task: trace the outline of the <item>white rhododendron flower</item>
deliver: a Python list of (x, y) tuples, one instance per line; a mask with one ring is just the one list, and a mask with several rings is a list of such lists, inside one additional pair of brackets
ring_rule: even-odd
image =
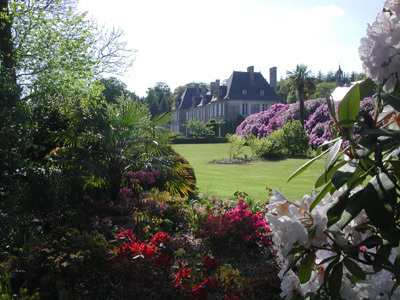
[(377, 16), (375, 22), (368, 26), (367, 31), (367, 37), (361, 38), (361, 44), (359, 48), (359, 55), (368, 76), (377, 84), (384, 84), (383, 90), (388, 93), (393, 91), (399, 78), (400, 62), (400, 29), (399, 18), (400, 14), (399, 5), (400, 1), (390, 0), (392, 1), (386, 1), (384, 6), (386, 11), (380, 12)]
[[(266, 220), (270, 223), (270, 229), (273, 234), (273, 246), (277, 255), (276, 259), (282, 268), (278, 275), (282, 280), (281, 286), (282, 292), (280, 296), (286, 299), (291, 299), (295, 294), (304, 296), (308, 293), (316, 293), (324, 281), (325, 271), (332, 260), (326, 260), (337, 255), (333, 248), (333, 240), (339, 245), (344, 246), (350, 243), (356, 245), (370, 236), (371, 232), (367, 230), (362, 232), (355, 230), (356, 226), (364, 223), (368, 220), (366, 212), (362, 211), (342, 231), (337, 223), (327, 229), (327, 210), (346, 189), (341, 188), (332, 195), (327, 194), (310, 213), (309, 208), (317, 196), (314, 192), (313, 196), (305, 195), (301, 201), (289, 200), (277, 191), (273, 192), (266, 216)], [(341, 299), (388, 299), (394, 282), (390, 272), (384, 270), (374, 275), (372, 266), (359, 264), (368, 275), (365, 281), (359, 281), (352, 283), (349, 278), (351, 272), (344, 267), (342, 282), (340, 290)], [(301, 284), (297, 275), (291, 270), (287, 270), (295, 255), (288, 255), (289, 251), (297, 246), (303, 246), (310, 249), (317, 247), (315, 254), (315, 265), (308, 282)], [(390, 260), (393, 264), (397, 254), (398, 248), (393, 248)], [(400, 299), (400, 291), (398, 287), (390, 299)], [(365, 253), (376, 254), (376, 249), (364, 249)], [(353, 188), (352, 193), (359, 191), (362, 187)], [(358, 258), (363, 259), (364, 253), (363, 251)]]

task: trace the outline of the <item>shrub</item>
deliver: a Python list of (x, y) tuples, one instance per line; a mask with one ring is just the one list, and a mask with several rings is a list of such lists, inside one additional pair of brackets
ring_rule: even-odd
[(243, 153), (244, 149), (245, 148), (243, 148), (246, 142), (247, 141), (243, 138), (237, 135), (232, 134), (228, 134), (227, 136), (229, 145), (228, 144), (229, 154), (229, 159), (232, 159), (232, 157), (237, 157), (241, 155)]
[(233, 257), (237, 255), (244, 255), (259, 254), (263, 247), (271, 244), (268, 236), (269, 231), (269, 227), (265, 222), (263, 216), (260, 212), (251, 213), (248, 209), (248, 204), (245, 204), (244, 200), (239, 200), (237, 207), (228, 212), (217, 215), (211, 215), (202, 220), (200, 236), (204, 239), (204, 242), (209, 249), (219, 257)]
[(282, 157), (282, 153), (281, 148), (279, 144), (275, 139), (269, 137), (265, 137), (260, 139), (259, 138), (256, 142), (257, 150), (256, 149), (256, 154), (261, 157), (267, 159), (274, 159)]
[(284, 149), (284, 151), (290, 155), (302, 155), (306, 154), (309, 149), (309, 144), (308, 146), (309, 139), (306, 132), (301, 124), (298, 120), (288, 122), (282, 129), (281, 128), (282, 133), (279, 140), (281, 145)]

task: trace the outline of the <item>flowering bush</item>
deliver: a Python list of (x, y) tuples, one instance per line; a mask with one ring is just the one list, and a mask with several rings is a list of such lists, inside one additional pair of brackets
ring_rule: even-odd
[[(300, 201), (290, 201), (276, 190), (273, 195), (268, 206), (269, 211), (266, 218), (270, 224), (273, 235), (273, 244), (277, 254), (277, 261), (281, 267), (279, 275), (282, 280), (281, 287), (282, 291), (281, 296), (291, 300), (294, 295), (306, 296), (310, 293), (329, 295), (340, 295), (344, 299), (389, 299), (393, 286), (393, 280), (387, 268), (374, 272), (375, 268), (368, 261), (372, 262), (375, 258), (379, 249), (367, 242), (368, 238), (373, 238), (373, 230), (362, 226), (368, 219), (367, 213), (362, 212), (341, 230), (339, 223), (329, 227), (329, 209), (344, 193), (346, 189), (342, 188), (332, 195), (326, 195), (310, 212), (310, 207), (318, 195), (306, 196)], [(389, 249), (385, 248), (389, 257), (389, 262), (393, 265), (398, 251), (398, 247)], [(400, 289), (395, 289), (392, 299), (400, 298)], [(338, 251), (337, 247), (342, 247), (347, 250), (342, 254)], [(291, 270), (296, 263), (298, 267), (298, 274)], [(326, 277), (331, 271), (335, 275), (330, 278)], [(362, 188), (359, 187), (352, 192), (356, 193)], [(340, 267), (333, 267), (341, 261)], [(339, 272), (347, 275), (342, 277)], [(361, 267), (359, 263), (365, 264)], [(337, 276), (341, 280), (336, 280)]]
[[(318, 149), (319, 155), (296, 171), (290, 178), (294, 178), (318, 158), (328, 154), (324, 172), (317, 180), (316, 187), (321, 187), (320, 192), (312, 195), (303, 197), (302, 201), (290, 201), (276, 191), (271, 199), (267, 219), (270, 223), (278, 261), (283, 267), (279, 275), (282, 279), (282, 296), (288, 299), (321, 298), (348, 299), (400, 299), (400, 257), (399, 252), (400, 232), (399, 221), (400, 209), (398, 192), (400, 173), (399, 165), (400, 105), (398, 80), (399, 61), (398, 56), (400, 32), (399, 22), (400, 0), (386, 0), (382, 14), (378, 14), (377, 19), (367, 30), (368, 37), (363, 39), (359, 54), (371, 79), (367, 79), (351, 88), (337, 108), (329, 101), (327, 102), (333, 125), (332, 130), (333, 140), (324, 144), (327, 150)], [(363, 105), (360, 100), (364, 98), (376, 87), (374, 114), (360, 113), (360, 107), (367, 107), (372, 104), (369, 98)], [(363, 128), (361, 135), (357, 128)], [(381, 91), (392, 92), (387, 95)], [(346, 160), (341, 160), (344, 153)]]
[(237, 207), (226, 213), (217, 216), (211, 215), (204, 219), (201, 228), (200, 236), (213, 252), (222, 257), (228, 257), (242, 253), (257, 253), (261, 250), (260, 245), (270, 245), (269, 232), (269, 227), (265, 222), (261, 213), (257, 212), (253, 213), (248, 210), (248, 204), (245, 204), (244, 200), (239, 200)]

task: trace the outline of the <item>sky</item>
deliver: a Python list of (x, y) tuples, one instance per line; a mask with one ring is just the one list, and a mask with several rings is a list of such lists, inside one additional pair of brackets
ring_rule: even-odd
[(358, 55), (359, 40), (366, 35), (367, 24), (372, 24), (383, 7), (384, 0), (201, 0), (80, 0), (79, 10), (87, 11), (89, 15), (108, 28), (119, 27), (125, 32), (124, 40), (128, 43), (128, 47), (135, 50), (133, 67), (120, 79), (126, 84), (128, 89), (140, 96), (145, 96), (148, 88), (154, 87), (157, 82), (165, 82), (173, 92), (175, 88), (190, 82), (202, 82), (209, 83), (218, 79), (222, 81), (229, 78), (233, 71), (246, 71), (248, 66), (254, 66), (255, 72), (261, 72), (269, 82), (269, 68), (277, 66), (278, 80), (286, 77), (286, 72), (294, 70), (297, 64), (305, 64), (315, 75), (320, 71), (325, 74), (330, 71), (336, 72), (340, 63), (343, 72), (347, 73), (364, 71)]

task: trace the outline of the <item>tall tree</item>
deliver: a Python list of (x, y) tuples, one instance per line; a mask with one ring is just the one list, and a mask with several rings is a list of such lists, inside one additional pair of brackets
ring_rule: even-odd
[(305, 113), (304, 108), (304, 102), (309, 94), (315, 89), (314, 78), (311, 77), (311, 70), (307, 70), (307, 65), (301, 64), (296, 66), (296, 68), (292, 71), (287, 71), (288, 79), (288, 85), (289, 89), (297, 91), (297, 95), (300, 107), (300, 120), (304, 128)]
[(126, 48), (126, 43), (119, 41), (123, 34), (122, 30), (105, 30), (95, 22), (86, 18), (86, 13), (77, 12), (76, 6), (77, 0), (39, 0), (21, 1), (9, 0), (8, 7), (13, 20), (11, 32), (14, 45), (13, 57), (15, 64), (17, 81), (22, 89), (22, 99), (31, 103), (39, 101), (52, 102), (61, 109), (85, 105), (90, 99), (100, 94), (101, 88), (96, 79), (104, 73), (121, 73), (126, 66), (130, 67), (132, 60), (128, 57), (133, 52)]
[(104, 87), (104, 91), (103, 89), (102, 94), (104, 97), (106, 102), (109, 103), (117, 103), (117, 100), (122, 97), (126, 99), (128, 99), (138, 101), (139, 97), (133, 92), (131, 92), (127, 89), (127, 85), (117, 78), (115, 77), (111, 77), (107, 78), (102, 78), (101, 77), (100, 82)]
[(174, 100), (170, 87), (166, 83), (162, 82), (158, 82), (153, 88), (149, 88), (147, 92), (147, 96), (145, 99), (146, 103), (147, 103), (153, 118), (158, 115), (169, 112), (171, 111)]

